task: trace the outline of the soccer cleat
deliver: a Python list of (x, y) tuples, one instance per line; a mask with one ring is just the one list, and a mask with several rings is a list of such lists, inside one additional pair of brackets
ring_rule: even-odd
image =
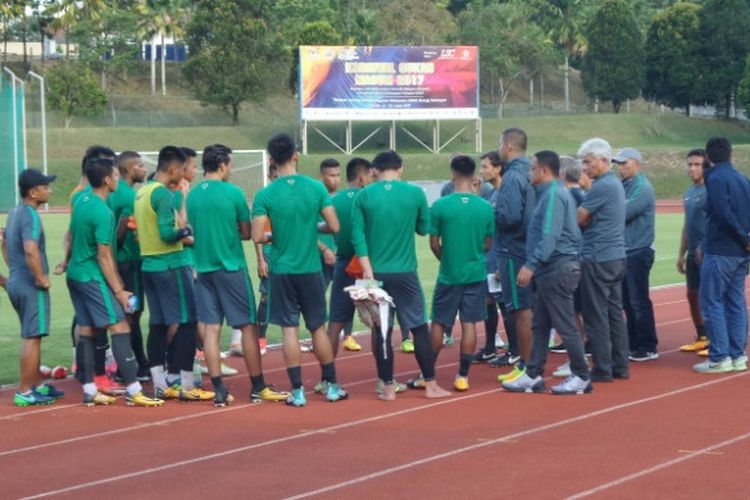
[[(222, 376), (233, 376), (239, 374), (238, 370), (231, 367), (222, 362), (220, 366)], [(200, 370), (202, 374), (209, 374), (208, 367), (201, 365)]]
[(213, 400), (215, 393), (211, 391), (207, 391), (197, 387), (196, 387), (189, 391), (180, 390), (178, 398), (182, 401), (204, 401)]
[(259, 338), (258, 340), (260, 351), (260, 353), (262, 356), (266, 354), (267, 350), (267, 347), (268, 343), (266, 338)]
[(272, 385), (267, 385), (263, 389), (257, 392), (253, 390), (250, 394), (251, 402), (255, 403), (264, 402), (262, 401), (276, 402), (285, 401), (290, 395), (290, 393), (285, 391), (280, 391)]
[(740, 372), (749, 370), (747, 364), (748, 360), (747, 356), (744, 355), (737, 358), (732, 359), (733, 371), (737, 371)]
[(31, 390), (26, 393), (15, 392), (14, 397), (14, 405), (21, 407), (44, 405), (50, 405), (56, 400), (52, 398), (39, 393), (35, 390)]
[(697, 350), (697, 355), (703, 357), (708, 357), (709, 355), (709, 351), (707, 347), (706, 349), (705, 349), (698, 351)]
[(151, 380), (150, 370), (147, 368), (142, 368), (138, 370), (137, 375), (137, 381), (142, 382), (147, 382)]
[(525, 373), (526, 372), (512, 380), (502, 381), (502, 388), (510, 392), (537, 393), (542, 393), (546, 391), (544, 380), (539, 376), (532, 378)]
[(233, 396), (226, 390), (222, 392), (216, 392), (214, 398), (214, 406), (219, 408), (224, 407), (232, 403), (234, 400)]
[(572, 372), (570, 366), (570, 362), (568, 361), (561, 365), (553, 372), (553, 376), (557, 378), (566, 378), (572, 375)]
[(329, 385), (327, 381), (320, 381), (314, 386), (313, 391), (316, 394), (322, 394), (326, 392), (328, 388), (328, 384)]
[(443, 346), (449, 347), (453, 346), (454, 342), (454, 338), (450, 335), (444, 334), (442, 344), (443, 342)]
[(237, 343), (231, 343), (230, 347), (228, 352), (230, 356), (242, 357), (243, 353), (241, 344)]
[(136, 393), (131, 395), (126, 395), (126, 405), (131, 406), (156, 407), (164, 405), (164, 400), (147, 396), (141, 391)]
[(304, 388), (300, 387), (292, 390), (290, 395), (286, 398), (285, 403), (288, 405), (296, 407), (302, 407), (306, 405), (306, 399), (304, 391)]
[(549, 348), (550, 352), (555, 353), (565, 353), (568, 351), (565, 347), (563, 342), (560, 342), (560, 343), (553, 345)]
[(90, 407), (101, 405), (105, 406), (114, 404), (116, 398), (108, 395), (101, 392), (97, 392), (96, 394), (92, 395), (88, 394), (84, 394), (83, 405)]
[(700, 336), (697, 340), (689, 344), (684, 345), (679, 348), (680, 351), (685, 352), (696, 352), (701, 351), (708, 348), (709, 344), (708, 338), (704, 336)]
[(551, 390), (552, 394), (557, 395), (579, 395), (593, 392), (593, 387), (591, 381), (582, 379), (575, 375), (571, 375), (561, 383), (552, 387)]
[(400, 349), (402, 353), (414, 353), (415, 348), (414, 347), (414, 343), (412, 339), (406, 339), (401, 343), (400, 348)]
[(520, 359), (520, 356), (507, 352), (507, 353), (488, 362), (488, 365), (495, 367), (501, 367), (513, 365), (517, 363)]
[(355, 352), (363, 350), (361, 346), (353, 336), (349, 335), (344, 338), (344, 339), (342, 344), (345, 350)]
[(200, 362), (204, 362), (205, 360), (205, 353), (203, 350), (197, 349), (196, 352), (195, 359), (196, 359)]
[(329, 383), (327, 389), (326, 394), (326, 398), (329, 402), (333, 402), (342, 401), (348, 399), (348, 392), (344, 390), (340, 387), (338, 383)]
[(57, 389), (52, 385), (48, 383), (46, 383), (39, 386), (32, 388), (32, 391), (55, 400), (61, 398), (66, 394), (64, 392)]
[[(406, 392), (407, 388), (406, 384), (398, 382), (394, 380), (393, 382), (394, 388), (394, 393), (399, 393)], [(384, 392), (385, 384), (382, 379), (378, 379), (376, 383), (375, 392), (381, 394)]]
[(300, 343), (300, 351), (304, 353), (312, 353), (313, 351), (313, 347), (312, 343), (308, 343), (306, 342), (304, 343)]
[(490, 362), (498, 357), (495, 352), (487, 353), (483, 350), (481, 350), (476, 353), (472, 362), (475, 363), (481, 363)]
[(156, 395), (153, 397), (160, 399), (179, 399), (182, 389), (179, 384), (173, 384), (166, 388), (161, 391), (161, 395), (157, 396)]
[(454, 380), (454, 388), (456, 391), (463, 392), (469, 389), (468, 377), (457, 375)]
[(497, 377), (497, 380), (502, 384), (505, 382), (509, 382), (513, 381), (522, 376), (526, 374), (525, 368), (519, 368), (518, 366), (514, 366), (513, 370), (505, 374), (502, 374)]
[(406, 383), (407, 387), (411, 389), (422, 390), (426, 389), (426, 382), (421, 374), (417, 377), (412, 379), (408, 379)]
[(700, 373), (726, 373), (734, 370), (732, 360), (728, 357), (720, 361), (715, 362), (708, 359), (701, 363), (694, 365), (693, 368), (694, 371)]
[(96, 384), (98, 391), (104, 394), (112, 396), (121, 395), (125, 393), (126, 391), (125, 387), (111, 380), (108, 376), (104, 375), (94, 376), (94, 383)]
[(653, 351), (638, 350), (631, 353), (629, 357), (630, 361), (638, 362), (642, 362), (654, 360), (658, 359), (659, 356), (658, 353)]

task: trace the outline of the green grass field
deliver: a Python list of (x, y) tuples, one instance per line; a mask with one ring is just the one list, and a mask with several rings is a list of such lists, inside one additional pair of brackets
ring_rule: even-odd
[[(64, 277), (52, 276), (52, 301), (51, 334), (43, 343), (43, 363), (49, 366), (60, 364), (70, 366), (72, 351), (69, 331), (73, 312), (65, 284)], [(679, 247), (679, 239), (682, 221), (682, 214), (657, 215), (656, 261), (651, 276), (652, 285), (661, 285), (680, 282), (682, 278), (675, 269), (675, 256)], [(18, 374), (19, 323), (5, 293), (0, 293), (0, 384), (16, 383)], [(61, 260), (62, 256), (61, 240), (68, 223), (68, 216), (61, 214), (44, 214), (42, 218), (46, 234), (48, 259), (51, 267)], [(417, 240), (417, 250), (419, 262), (419, 272), (429, 309), (438, 269), (438, 262), (430, 252), (427, 238), (420, 236)], [(255, 277), (255, 259), (251, 245), (246, 244), (246, 252), (251, 270), (251, 276)], [(274, 343), (279, 341), (280, 333), (279, 328), (271, 326), (268, 331), (269, 341)], [(7, 275), (7, 268), (3, 261), (0, 265), (0, 272)], [(0, 226), (4, 225), (6, 215), (0, 215)], [(145, 335), (147, 321), (144, 317), (142, 321)], [(354, 329), (361, 329), (362, 325), (357, 322)], [(226, 345), (229, 337), (228, 333), (223, 337)], [(253, 278), (254, 283), (257, 287), (257, 279)]]

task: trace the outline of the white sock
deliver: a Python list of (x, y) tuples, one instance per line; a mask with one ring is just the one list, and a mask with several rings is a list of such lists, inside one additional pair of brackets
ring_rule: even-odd
[(150, 370), (152, 377), (154, 388), (163, 389), (167, 388), (166, 374), (165, 374), (163, 366), (151, 366)]
[(142, 391), (142, 387), (141, 384), (137, 381), (135, 381), (127, 386), (127, 391), (128, 395), (132, 396)]
[(194, 376), (192, 371), (180, 370), (180, 377), (182, 389), (186, 392), (192, 391), (194, 388)]
[(98, 391), (96, 384), (92, 382), (93, 383), (87, 383), (83, 384), (83, 390), (86, 395), (92, 396), (97, 395)]
[(231, 344), (234, 345), (241, 345), (241, 342), (242, 334), (241, 330), (236, 329), (232, 329), (231, 338)]

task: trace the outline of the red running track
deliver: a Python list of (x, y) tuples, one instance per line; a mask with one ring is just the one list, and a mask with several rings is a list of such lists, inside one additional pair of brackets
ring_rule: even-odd
[[(342, 353), (338, 363), (339, 378), (352, 395), (349, 401), (331, 404), (312, 394), (306, 408), (296, 409), (280, 404), (244, 404), (249, 385), (245, 376), (231, 377), (228, 383), (239, 402), (230, 407), (215, 410), (210, 403), (169, 402), (162, 408), (128, 408), (120, 401), (113, 407), (84, 408), (78, 404), (80, 390), (71, 379), (61, 384), (69, 395), (52, 407), (29, 409), (13, 408), (9, 390), (0, 392), (0, 461), (2, 497), (136, 498), (189, 498), (215, 494), (222, 498), (435, 498), (523, 496), (534, 498), (691, 498), (747, 496), (745, 457), (750, 450), (750, 398), (746, 398), (748, 374), (699, 375), (689, 369), (699, 358), (675, 350), (693, 337), (682, 286), (653, 291), (661, 350), (659, 361), (631, 365), (631, 380), (596, 385), (592, 395), (564, 397), (504, 393), (495, 380), (498, 370), (481, 364), (472, 367), (470, 391), (437, 401), (426, 400), (420, 391), (407, 392), (390, 404), (377, 399), (374, 393), (374, 363), (369, 353)], [(438, 381), (449, 388), (457, 368), (458, 348), (443, 349), (439, 360)], [(287, 387), (280, 351), (272, 350), (264, 359), (268, 381)], [(398, 354), (395, 363), (402, 379), (417, 370), (413, 355)], [(303, 370), (306, 387), (313, 387), (319, 373), (311, 357)], [(566, 356), (552, 353), (548, 365), (548, 375)]]

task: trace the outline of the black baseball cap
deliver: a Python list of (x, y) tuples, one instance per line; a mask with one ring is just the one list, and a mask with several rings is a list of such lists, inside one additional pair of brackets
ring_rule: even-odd
[(21, 190), (27, 192), (35, 187), (42, 185), (48, 185), (56, 180), (57, 175), (46, 175), (37, 169), (30, 168), (23, 170), (19, 176), (18, 185)]

